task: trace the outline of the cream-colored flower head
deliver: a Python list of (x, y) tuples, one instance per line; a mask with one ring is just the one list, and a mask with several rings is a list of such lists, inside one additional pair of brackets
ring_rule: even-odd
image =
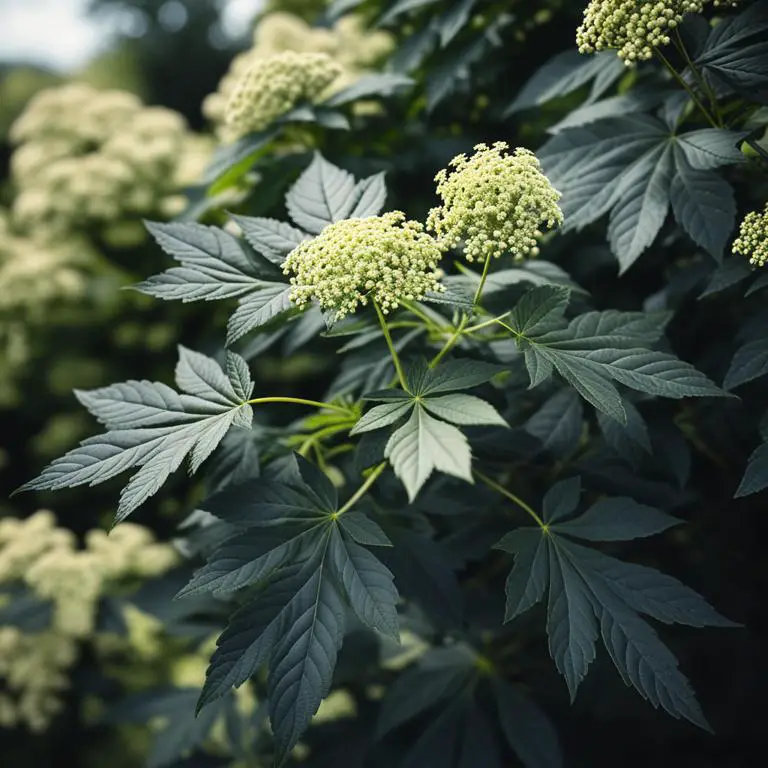
[(561, 196), (541, 171), (539, 162), (533, 153), (520, 147), (507, 154), (508, 146), (505, 142), (496, 142), (490, 147), (485, 144), (476, 144), (473, 156), (459, 155), (450, 162), (451, 170), (442, 169), (436, 176), (438, 194), (442, 200), (442, 205), (430, 211), (427, 222), (428, 229), (434, 232), (442, 248), (446, 250), (464, 243), (465, 258), (470, 262), (509, 253), (517, 258), (536, 254), (542, 226), (553, 228), (562, 223), (563, 218), (558, 202)]
[(732, 253), (747, 257), (752, 265), (762, 267), (768, 262), (768, 202), (762, 212), (754, 211), (747, 214), (740, 225), (738, 238), (733, 242)]
[(577, 31), (576, 41), (581, 53), (592, 53), (606, 49), (616, 49), (621, 59), (628, 65), (640, 60), (651, 59), (654, 49), (670, 43), (670, 32), (681, 23), (685, 14), (691, 12), (701, 12), (707, 0), (592, 0), (584, 12), (584, 19)]
[(314, 101), (341, 72), (341, 67), (326, 54), (296, 53), (288, 51), (263, 60), (254, 61), (237, 82), (226, 105), (225, 121), (234, 139), (250, 132), (262, 130), (274, 120), (289, 111), (302, 100)]
[(215, 124), (217, 133), (224, 141), (230, 141), (233, 137), (225, 122), (226, 108), (234, 90), (245, 74), (255, 63), (289, 51), (305, 54), (327, 54), (342, 70), (323, 91), (312, 95), (312, 100), (318, 101), (349, 85), (362, 75), (376, 68), (394, 48), (394, 37), (384, 30), (367, 30), (359, 16), (351, 15), (343, 17), (331, 27), (312, 27), (297, 15), (283, 11), (266, 13), (259, 21), (254, 32), (253, 47), (234, 58), (228, 71), (220, 82), (217, 91), (205, 97), (202, 108), (204, 115)]
[(438, 280), (437, 266), (442, 254), (436, 242), (426, 233), (420, 223), (407, 220), (404, 213), (398, 211), (361, 219), (348, 219), (329, 225), (315, 238), (302, 243), (289, 254), (283, 266), (284, 273), (291, 276), (292, 287), (291, 300), (302, 308), (310, 299), (316, 299), (323, 309), (334, 311), (339, 319), (374, 300), (385, 314), (398, 307), (401, 300), (419, 300), (427, 293), (444, 290)]

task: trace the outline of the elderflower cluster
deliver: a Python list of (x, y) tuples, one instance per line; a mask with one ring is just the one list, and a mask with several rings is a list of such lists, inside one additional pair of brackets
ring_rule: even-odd
[(135, 95), (118, 90), (100, 91), (84, 84), (75, 83), (40, 91), (11, 128), (10, 137), (16, 148), (11, 160), (12, 175), (18, 192), (13, 208), (16, 224), (29, 230), (47, 228), (55, 236), (94, 224), (102, 224), (124, 217), (136, 217), (162, 211), (165, 198), (179, 190), (183, 182), (178, 176), (191, 136), (183, 118), (175, 112), (159, 107), (145, 107)]
[(429, 212), (426, 228), (434, 232), (441, 247), (446, 250), (464, 243), (465, 258), (471, 262), (510, 253), (517, 258), (538, 254), (538, 239), (542, 236), (541, 227), (553, 228), (562, 223), (563, 217), (558, 204), (560, 194), (541, 171), (537, 158), (529, 150), (518, 148), (508, 155), (506, 142), (496, 142), (490, 147), (485, 144), (476, 144), (473, 156), (459, 155), (450, 162), (451, 170), (442, 169), (436, 176), (437, 190), (443, 204)]
[(175, 565), (178, 559), (173, 547), (156, 542), (152, 533), (141, 526), (124, 523), (109, 536), (99, 530), (87, 533), (84, 549), (79, 547), (72, 531), (58, 527), (53, 513), (43, 510), (26, 519), (0, 518), (0, 584), (22, 583), (38, 597), (51, 602), (53, 611), (51, 626), (42, 632), (26, 633), (14, 627), (0, 627), (0, 686), (5, 692), (0, 694), (0, 726), (26, 725), (33, 730), (43, 730), (61, 706), (60, 694), (68, 685), (68, 672), (76, 659), (77, 641), (94, 636), (99, 599), (127, 581), (160, 575)]
[(754, 211), (748, 213), (740, 224), (739, 235), (733, 244), (732, 250), (734, 254), (748, 257), (750, 265), (762, 267), (768, 262), (768, 202), (762, 212)]
[(250, 132), (262, 130), (278, 117), (289, 111), (301, 101), (314, 101), (341, 72), (341, 68), (327, 54), (299, 53), (288, 51), (265, 59), (254, 61), (237, 82), (227, 102), (224, 115), (226, 127), (232, 137), (242, 136)]
[(606, 49), (616, 49), (620, 58), (628, 65), (652, 57), (654, 48), (666, 45), (670, 42), (669, 33), (681, 23), (685, 14), (691, 12), (701, 12), (707, 0), (592, 0), (584, 12), (584, 19), (577, 31), (576, 40), (580, 53), (592, 53)]
[(324, 310), (333, 310), (339, 319), (374, 300), (385, 314), (398, 307), (401, 300), (419, 300), (427, 293), (442, 291), (437, 266), (442, 254), (436, 242), (426, 233), (420, 223), (407, 220), (404, 214), (398, 211), (361, 219), (347, 219), (329, 225), (315, 238), (302, 243), (289, 254), (283, 266), (284, 273), (291, 276), (291, 300), (301, 308), (311, 299), (316, 299)]
[[(394, 48), (394, 38), (383, 30), (367, 31), (359, 17), (352, 15), (342, 17), (330, 28), (311, 27), (301, 18), (291, 13), (276, 11), (262, 16), (255, 30), (252, 47), (234, 58), (227, 73), (220, 82), (217, 90), (203, 101), (203, 113), (216, 127), (218, 135), (226, 142), (238, 138), (237, 133), (228, 126), (225, 117), (230, 99), (241, 80), (255, 63), (288, 52), (307, 54), (324, 54), (330, 57), (339, 69), (336, 76), (321, 89), (304, 96), (311, 101), (317, 101), (345, 87), (367, 72), (376, 68)], [(275, 118), (272, 114), (263, 124)]]
[(27, 634), (15, 627), (0, 627), (0, 679), (2, 686), (0, 693), (0, 727), (10, 728), (24, 725), (35, 733), (46, 729), (50, 721), (63, 707), (61, 694), (69, 685), (68, 672), (75, 661), (77, 653), (75, 641), (57, 632), (44, 632), (36, 634)]

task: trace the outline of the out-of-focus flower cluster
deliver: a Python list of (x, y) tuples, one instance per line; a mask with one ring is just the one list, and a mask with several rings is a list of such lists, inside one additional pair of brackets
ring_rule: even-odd
[(156, 542), (151, 530), (125, 522), (108, 536), (104, 531), (96, 530), (87, 533), (84, 548), (78, 548), (74, 534), (68, 529), (58, 527), (52, 512), (43, 510), (24, 520), (13, 518), (0, 519), (0, 585), (24, 585), (38, 598), (50, 602), (52, 609), (51, 625), (44, 632), (26, 633), (14, 627), (0, 627), (0, 691), (0, 725), (25, 724), (33, 730), (43, 730), (60, 706), (59, 694), (68, 684), (66, 672), (76, 660), (77, 642), (94, 634), (99, 599), (131, 582), (160, 575), (178, 563), (178, 556), (173, 546)]
[(666, 45), (670, 42), (670, 34), (682, 21), (685, 14), (691, 12), (701, 12), (708, 0), (592, 0), (584, 12), (584, 19), (577, 31), (576, 41), (581, 53), (592, 53), (606, 49), (616, 49), (621, 59), (628, 65), (640, 60), (651, 59), (654, 48)]
[(327, 54), (299, 53), (288, 51), (268, 58), (254, 61), (237, 82), (228, 100), (225, 111), (225, 123), (232, 136), (242, 136), (250, 132), (262, 130), (278, 117), (289, 111), (301, 101), (311, 101), (341, 74), (341, 68)]
[(334, 311), (339, 319), (372, 300), (386, 313), (398, 307), (402, 300), (419, 300), (428, 292), (442, 291), (437, 266), (442, 254), (436, 242), (426, 233), (420, 222), (408, 221), (402, 212), (390, 212), (383, 215), (359, 219), (348, 219), (329, 225), (315, 238), (302, 243), (289, 254), (283, 266), (284, 274), (290, 274), (292, 287), (291, 300), (301, 308), (314, 297), (323, 309)]
[(558, 202), (560, 195), (541, 171), (537, 157), (528, 150), (519, 147), (511, 154), (507, 154), (508, 145), (497, 141), (490, 147), (484, 144), (476, 144), (473, 156), (459, 155), (451, 161), (450, 168), (441, 170), (436, 176), (438, 194), (442, 200), (442, 206), (431, 209), (427, 221), (427, 228), (434, 232), (441, 247), (447, 250), (463, 243), (465, 256), (470, 262), (509, 253), (518, 258), (539, 253), (537, 245), (543, 225), (552, 228), (562, 223), (563, 217)]
[(87, 85), (75, 83), (41, 91), (31, 101), (10, 130), (11, 141), (17, 146), (11, 161), (12, 175), (18, 191), (13, 210), (17, 225), (25, 229), (49, 232), (52, 237), (84, 227), (112, 222), (118, 219), (165, 212), (168, 198), (190, 182), (190, 163), (196, 154), (193, 147), (198, 142), (188, 130), (183, 118), (175, 112), (160, 107), (145, 107), (135, 95), (118, 90), (100, 91)]
[[(258, 71), (266, 71), (256, 65), (286, 52), (305, 54), (324, 54), (332, 59), (337, 74), (316, 91), (300, 94), (299, 98), (316, 101), (347, 86), (361, 75), (376, 68), (393, 49), (394, 41), (391, 35), (383, 30), (367, 31), (358, 16), (350, 15), (342, 18), (329, 28), (313, 28), (300, 18), (292, 14), (278, 11), (263, 16), (255, 30), (253, 47), (233, 59), (229, 71), (220, 82), (217, 92), (208, 96), (203, 103), (203, 112), (214, 124), (221, 139), (229, 142), (243, 134), (227, 122), (226, 117), (232, 96), (246, 75), (253, 81)], [(257, 124), (264, 125), (276, 117), (273, 110), (278, 101), (274, 95), (264, 103), (274, 108), (265, 112)], [(299, 68), (303, 58), (283, 59), (284, 63), (292, 62)], [(284, 98), (280, 103), (287, 112), (296, 102), (286, 107), (288, 100)]]
[(768, 202), (762, 211), (753, 211), (747, 214), (740, 224), (739, 233), (733, 244), (732, 250), (734, 254), (747, 257), (752, 265), (762, 267), (768, 262)]

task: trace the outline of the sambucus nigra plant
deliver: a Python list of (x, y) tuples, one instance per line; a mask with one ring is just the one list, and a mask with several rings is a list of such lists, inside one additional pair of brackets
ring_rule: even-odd
[[(646, 619), (692, 626), (733, 626), (692, 589), (655, 569), (623, 561), (595, 546), (657, 535), (682, 522), (667, 512), (681, 502), (657, 480), (667, 473), (669, 410), (657, 410), (657, 399), (709, 398), (706, 408), (732, 408), (727, 390), (768, 373), (765, 339), (748, 333), (721, 387), (673, 354), (664, 335), (676, 305), (662, 290), (643, 310), (593, 309), (586, 291), (553, 262), (528, 258), (557, 251), (559, 228), (569, 244), (582, 245), (575, 235), (609, 214), (607, 239), (623, 273), (644, 256), (660, 234), (700, 265), (699, 248), (722, 266), (708, 265), (708, 295), (748, 278), (744, 257), (761, 266), (765, 260), (765, 214), (747, 214), (729, 260), (722, 255), (735, 230), (737, 206), (732, 184), (764, 171), (765, 150), (749, 123), (768, 86), (758, 35), (768, 32), (768, 9), (763, 1), (714, 24), (686, 12), (704, 10), (706, 3), (591, 2), (578, 36), (583, 53), (614, 47), (633, 71), (607, 52), (579, 60), (572, 50), (544, 66), (520, 92), (503, 119), (592, 83), (592, 97), (568, 113), (536, 155), (500, 141), (458, 156), (436, 175), (435, 204), (423, 223), (387, 208), (384, 173), (359, 179), (317, 154), (284, 196), (291, 222), (235, 213), (222, 227), (186, 222), (148, 225), (156, 241), (179, 265), (136, 286), (154, 297), (186, 301), (239, 299), (227, 328), (227, 350), (214, 358), (180, 347), (175, 389), (157, 382), (131, 381), (77, 395), (106, 429), (46, 468), (26, 489), (47, 490), (102, 482), (130, 469), (136, 470), (122, 491), (116, 520), (123, 520), (158, 490), (187, 457), (192, 473), (213, 456), (209, 495), (200, 503), (188, 549), (207, 558), (178, 597), (213, 595), (236, 603), (213, 655), (197, 709), (211, 712), (248, 680), (268, 706), (273, 738), (256, 743), (254, 755), (287, 761), (331, 688), (345, 637), (365, 627), (378, 633), (378, 645), (335, 679), (355, 694), (361, 765), (498, 766), (507, 747), (528, 767), (562, 764), (554, 729), (535, 703), (512, 683), (522, 667), (509, 664), (514, 632), (502, 626), (542, 602), (549, 652), (573, 699), (602, 643), (624, 681), (655, 706), (704, 728), (710, 727), (677, 660)], [(487, 54), (507, 22), (497, 2), (472, 27), (473, 2), (463, 2), (421, 19), (422, 51), (394, 72), (369, 76), (313, 105), (288, 99), (277, 121), (223, 149), (208, 174), (213, 194), (239, 182), (284, 124), (311, 122), (338, 128), (345, 104), (402, 89), (434, 48), (446, 49), (463, 29), (471, 40), (459, 67), (447, 60), (424, 78), (427, 108), (435, 110)], [(280, 338), (291, 351), (320, 336), (339, 342), (340, 371), (324, 400), (256, 391), (250, 361)], [(372, 743), (432, 710), (438, 713), (423, 734), (380, 755)], [(385, 660), (400, 636), (421, 641), (416, 662), (393, 681)], [(768, 453), (764, 443), (751, 458), (740, 495), (768, 486)], [(271, 427), (256, 413), (281, 406), (309, 409), (289, 426)], [(504, 610), (493, 600), (503, 560), (493, 550), (513, 555)], [(235, 90), (238, 123), (258, 128), (243, 89)], [(391, 2), (383, 21), (438, 2)], [(688, 410), (677, 422), (695, 445), (702, 442)], [(489, 596), (490, 606), (464, 611), (462, 594)], [(622, 77), (622, 92), (600, 99)], [(332, 7), (378, 6), (346, 2)]]

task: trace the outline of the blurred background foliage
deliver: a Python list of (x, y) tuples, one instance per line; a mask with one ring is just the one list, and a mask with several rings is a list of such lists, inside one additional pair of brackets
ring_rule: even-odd
[[(94, 429), (70, 392), (134, 378), (171, 382), (177, 342), (205, 351), (218, 349), (229, 312), (213, 302), (202, 307), (157, 302), (123, 288), (168, 266), (144, 232), (141, 219), (201, 218), (222, 225), (227, 206), (248, 214), (281, 216), (282, 194), (315, 149), (359, 175), (387, 169), (390, 207), (421, 218), (433, 203), (433, 172), (477, 142), (498, 139), (537, 149), (547, 137), (546, 129), (581, 103), (587, 86), (504, 121), (503, 112), (538, 67), (573, 44), (584, 3), (565, 0), (449, 0), (397, 3), (384, 0), (265, 0), (261, 13), (294, 14), (294, 30), (304, 23), (321, 27), (326, 39), (340, 16), (352, 11), (357, 29), (373, 26), (398, 4), (404, 11), (382, 25), (385, 43), (371, 60), (349, 63), (357, 72), (387, 65), (416, 79), (411, 95), (350, 112), (350, 132), (294, 123), (257, 158), (256, 170), (229, 180), (212, 202), (200, 180), (216, 149), (215, 94), (225, 91), (229, 67), (262, 43), (257, 21), (227, 36), (222, 25), (223, 0), (91, 0), (89, 11), (96, 19), (121, 14), (130, 21), (91, 62), (64, 73), (13, 61), (0, 61), (0, 516), (0, 593), (11, 594), (45, 549), (26, 551), (28, 536), (64, 540), (69, 559), (52, 565), (54, 574), (98, 573), (87, 631), (72, 632), (57, 626), (49, 604), (32, 600), (23, 619), (0, 615), (0, 753), (3, 763), (21, 768), (71, 766), (213, 765), (258, 766), (245, 746), (259, 714), (245, 692), (194, 725), (167, 717), (175, 708), (187, 715), (197, 695), (216, 625), (195, 622), (196, 604), (161, 610), (189, 573), (169, 558), (156, 570), (129, 563), (131, 542), (115, 543), (128, 565), (109, 576), (94, 558), (95, 529), (108, 527), (114, 510), (115, 484), (8, 500), (9, 492)], [(573, 709), (552, 705), (570, 766), (753, 766), (763, 741), (759, 702), (766, 683), (764, 666), (754, 669), (766, 620), (756, 608), (767, 587), (762, 543), (766, 528), (759, 498), (734, 505), (729, 498), (751, 447), (733, 431), (719, 443), (715, 424), (706, 438), (723, 456), (719, 475), (697, 456), (691, 468), (701, 501), (685, 539), (685, 563), (668, 563), (669, 553), (654, 553), (671, 571), (681, 573), (726, 613), (750, 624), (740, 638), (672, 633), (672, 643), (698, 687), (718, 736), (700, 734), (647, 711), (611, 679), (609, 695), (603, 696), (604, 668), (592, 674)], [(602, 238), (588, 231), (552, 244), (555, 259), (607, 306), (637, 310), (653, 295), (679, 310), (672, 331), (684, 347), (706, 355), (707, 346), (728, 341), (727, 305), (703, 308), (685, 292), (690, 273), (657, 248), (621, 280)], [(255, 339), (250, 357), (263, 349), (254, 371), (256, 386), (277, 394), (320, 395), (338, 370), (321, 340), (284, 361), (279, 339)], [(202, 488), (178, 472), (165, 491), (136, 513), (136, 536), (168, 543)], [(38, 702), (39, 678), (7, 677), (20, 658), (50, 672), (44, 693), (56, 701), (48, 707), (32, 703), (28, 720), (9, 712), (25, 695)], [(165, 692), (135, 701), (132, 709), (102, 717), (107, 703), (150, 688)], [(21, 633), (1, 625), (22, 624), (28, 633), (55, 633), (55, 654), (41, 640), (32, 652)], [(207, 757), (181, 762), (167, 751), (205, 741)], [(313, 33), (273, 45), (318, 50)], [(757, 184), (738, 205), (747, 211), (766, 196)], [(346, 703), (337, 699), (321, 711), (321, 719), (344, 715)], [(619, 92), (630, 87), (635, 74), (621, 73)], [(158, 586), (147, 580), (160, 571), (171, 575)], [(173, 745), (152, 738), (165, 728)], [(449, 15), (456, 16), (455, 33), (445, 31)], [(350, 44), (334, 45), (349, 58)]]

